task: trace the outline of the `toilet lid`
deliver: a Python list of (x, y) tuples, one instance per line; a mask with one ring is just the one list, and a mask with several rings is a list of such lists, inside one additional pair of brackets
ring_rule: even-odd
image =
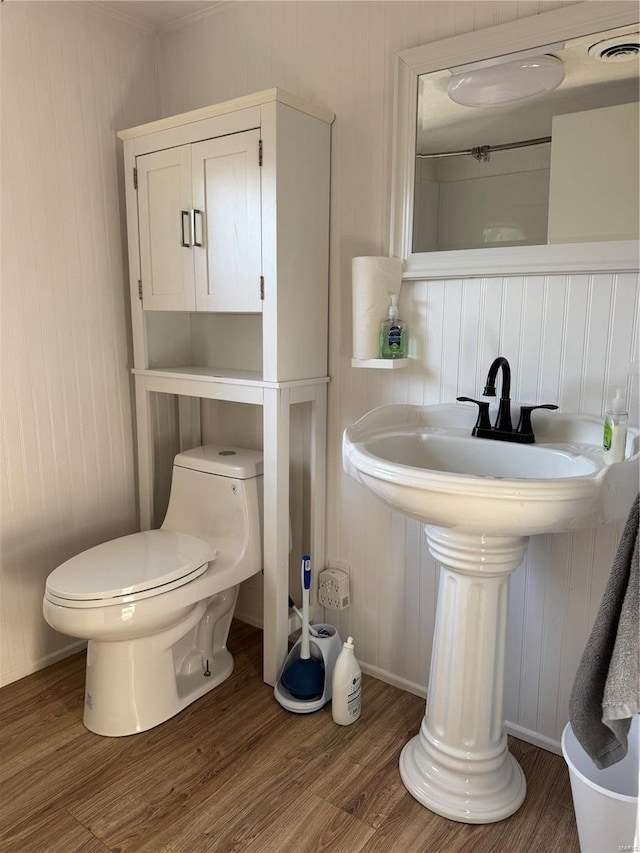
[(73, 557), (54, 570), (47, 579), (46, 588), (47, 594), (69, 601), (69, 606), (74, 606), (73, 602), (102, 601), (128, 596), (144, 597), (140, 593), (172, 589), (187, 583), (206, 571), (208, 564), (215, 556), (210, 546), (204, 541), (189, 535), (165, 529), (159, 529), (128, 535), (96, 546)]

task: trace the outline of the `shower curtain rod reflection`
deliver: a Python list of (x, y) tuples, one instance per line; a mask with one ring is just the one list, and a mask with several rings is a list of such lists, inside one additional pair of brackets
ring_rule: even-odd
[(428, 159), (454, 157), (470, 155), (480, 162), (485, 162), (489, 161), (491, 152), (509, 150), (544, 144), (551, 142), (551, 136), (546, 136), (517, 142), (513, 142), (496, 145), (490, 145), (478, 146), (470, 149), (448, 152), (438, 152), (426, 154), (416, 153), (416, 159)]

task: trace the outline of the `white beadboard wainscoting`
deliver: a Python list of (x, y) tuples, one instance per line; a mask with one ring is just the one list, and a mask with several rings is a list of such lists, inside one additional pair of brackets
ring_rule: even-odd
[(60, 562), (97, 543), (137, 529), (128, 346), (128, 302), (124, 245), (122, 154), (115, 130), (158, 117), (158, 104), (154, 38), (127, 24), (115, 22), (86, 3), (8, 2), (1, 6), (2, 154), (2, 478), (0, 592), (0, 684), (13, 681), (69, 652), (76, 643), (55, 633), (41, 617), (45, 578)]
[[(277, 85), (337, 113), (332, 135), (329, 436), (326, 555), (330, 561), (350, 566), (352, 607), (334, 618), (342, 636), (353, 632), (363, 669), (420, 694), (427, 685), (438, 575), (419, 524), (390, 511), (343, 473), (340, 448), (342, 430), (371, 408), (388, 403), (435, 403), (481, 392), (488, 365), (498, 353), (510, 358), (514, 375), (513, 399), (559, 403), (564, 410), (602, 415), (608, 384), (627, 384), (628, 363), (637, 356), (638, 276), (588, 275), (404, 282), (400, 310), (410, 328), (412, 363), (406, 370), (383, 371), (351, 369), (351, 257), (384, 254), (388, 241), (393, 64), (396, 51), (571, 4), (566, 2), (362, 2), (248, 2), (219, 5), (212, 15), (153, 35), (103, 16), (87, 3), (3, 3), (3, 89), (7, 73), (21, 76), (4, 96), (3, 195), (3, 454), (8, 471), (3, 508), (1, 676), (6, 683), (38, 667), (68, 643), (48, 629), (40, 614), (44, 577), (59, 561), (91, 544), (134, 529), (136, 514), (127, 354), (126, 273), (123, 260), (122, 175), (117, 173), (115, 130)], [(557, 749), (574, 673), (605, 585), (622, 525), (611, 525), (594, 531), (533, 539), (525, 561), (512, 578), (506, 684), (506, 715), (514, 732)], [(158, 399), (159, 452), (166, 461), (175, 418), (174, 402)], [(206, 409), (202, 420), (206, 439), (221, 430), (217, 412)], [(260, 428), (254, 411), (242, 439), (251, 445)], [(37, 240), (18, 241), (26, 222)], [(638, 395), (632, 389), (631, 418), (637, 422)], [(305, 491), (304, 471), (295, 473)]]

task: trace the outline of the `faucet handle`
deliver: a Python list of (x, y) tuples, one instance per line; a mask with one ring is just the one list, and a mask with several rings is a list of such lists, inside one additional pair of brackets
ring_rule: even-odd
[(538, 409), (557, 410), (558, 406), (554, 404), (540, 404), (542, 405), (521, 406), (520, 411), (520, 419), (515, 431), (519, 435), (528, 436), (528, 443), (535, 443), (535, 438), (533, 432), (531, 420), (531, 415), (532, 411)]
[(475, 404), (479, 407), (478, 416), (474, 429), (474, 434), (477, 429), (491, 429), (491, 425), (489, 413), (489, 401), (481, 401), (464, 396), (460, 397), (457, 397), (457, 401), (462, 402), (471, 402)]

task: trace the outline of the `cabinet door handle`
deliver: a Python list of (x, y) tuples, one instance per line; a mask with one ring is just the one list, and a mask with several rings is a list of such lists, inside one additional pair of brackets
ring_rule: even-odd
[(205, 239), (204, 238), (204, 229), (203, 211), (196, 209), (192, 209), (192, 227), (193, 243), (194, 247), (203, 247), (205, 243), (197, 241), (196, 215), (200, 215), (200, 228), (201, 240)]
[(185, 242), (185, 216), (187, 219), (187, 223), (189, 230), (191, 225), (189, 211), (183, 210), (180, 212), (181, 232), (181, 246), (187, 248), (191, 248), (191, 233), (189, 239)]

